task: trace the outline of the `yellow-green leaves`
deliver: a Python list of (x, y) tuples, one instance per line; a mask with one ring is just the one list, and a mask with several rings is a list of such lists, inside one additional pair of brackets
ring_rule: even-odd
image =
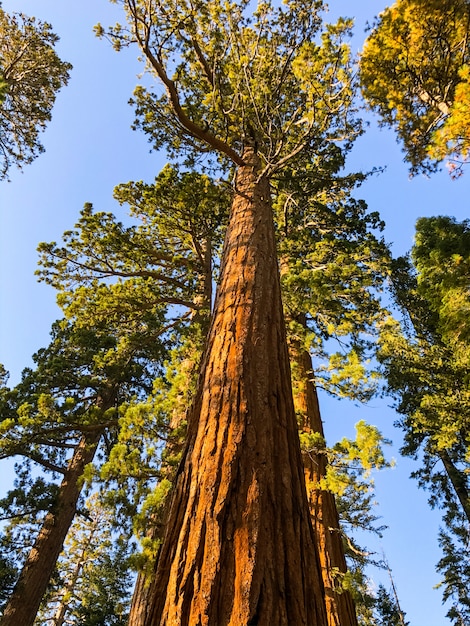
[[(323, 3), (304, 0), (288, 0), (282, 4), (266, 1), (257, 3), (241, 2), (233, 3), (212, 0), (203, 3), (167, 2), (124, 2), (128, 19), (127, 27), (111, 28), (107, 34), (117, 44), (137, 42), (150, 70), (165, 88), (163, 96), (140, 86), (135, 91), (136, 127), (142, 128), (155, 148), (165, 147), (172, 156), (187, 154), (189, 163), (199, 165), (207, 149), (240, 165), (243, 145), (255, 145), (269, 173), (282, 168), (287, 162), (301, 158), (312, 159), (331, 141), (352, 141), (359, 131), (352, 103), (354, 84), (348, 48), (344, 40), (351, 24), (342, 20), (322, 32), (320, 16)], [(103, 37), (104, 31), (100, 26), (96, 32)]]
[(344, 495), (347, 489), (353, 488), (360, 492), (367, 493), (372, 488), (373, 482), (371, 475), (372, 470), (378, 470), (390, 467), (391, 463), (386, 460), (383, 451), (383, 445), (391, 443), (385, 439), (377, 428), (361, 420), (356, 425), (356, 440), (344, 438), (333, 447), (329, 454), (330, 463), (327, 470), (327, 475), (322, 486), (340, 496)]
[(440, 161), (447, 159), (452, 173), (458, 174), (462, 164), (469, 156), (470, 138), (468, 110), (469, 106), (468, 63), (470, 58), (469, 27), (470, 7), (465, 0), (399, 0), (381, 14), (366, 42), (361, 56), (360, 75), (364, 96), (371, 107), (378, 112), (383, 123), (396, 129), (413, 173), (423, 170), (433, 170)]

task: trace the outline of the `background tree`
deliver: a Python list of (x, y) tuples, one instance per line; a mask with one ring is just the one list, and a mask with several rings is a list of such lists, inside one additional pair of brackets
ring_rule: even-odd
[(448, 217), (435, 217), (418, 219), (415, 244), (412, 251), (413, 268), (407, 260), (400, 260), (393, 275), (397, 302), (404, 314), (402, 325), (390, 322), (385, 325), (379, 357), (383, 364), (389, 390), (397, 400), (397, 410), (403, 417), (399, 423), (405, 434), (404, 453), (422, 460), (422, 467), (414, 473), (420, 485), (430, 489), (430, 505), (443, 508), (445, 525), (441, 533), (440, 542), (445, 554), (438, 567), (444, 574), (444, 596), (455, 601), (449, 615), (459, 625), (460, 614), (468, 615), (468, 585), (453, 575), (458, 569), (463, 576), (468, 569), (468, 559), (463, 558), (468, 544), (468, 525), (470, 517), (469, 482), (469, 405), (468, 368), (470, 352), (468, 346), (468, 266), (470, 255), (470, 236), (467, 222), (459, 223)]
[(470, 144), (469, 110), (470, 102), (469, 70), (470, 48), (469, 40), (470, 8), (465, 0), (399, 0), (380, 15), (365, 43), (360, 62), (360, 75), (364, 96), (371, 108), (379, 113), (382, 124), (394, 128), (404, 146), (405, 158), (409, 162), (412, 173), (435, 170), (441, 161), (448, 158), (452, 174), (457, 175), (463, 163), (468, 161)]
[(58, 561), (53, 583), (44, 601), (35, 623), (39, 626), (62, 626), (66, 624), (78, 624), (82, 626), (123, 626), (127, 625), (132, 578), (129, 569), (129, 553), (128, 538), (113, 531), (115, 525), (110, 510), (103, 507), (96, 494), (88, 499), (80, 514), (76, 517), (65, 542), (64, 549)]
[[(373, 392), (373, 372), (367, 372), (367, 359), (373, 351), (373, 336), (377, 334), (377, 322), (383, 314), (380, 302), (380, 291), (388, 269), (388, 250), (379, 236), (382, 225), (377, 215), (368, 213), (364, 204), (353, 200), (350, 195), (353, 188), (363, 180), (364, 175), (340, 176), (346, 153), (340, 149), (295, 178), (281, 175), (274, 188), (277, 210), (278, 246), (281, 263), (281, 275), (293, 379), (294, 399), (302, 440), (308, 441), (313, 437), (323, 442), (324, 434), (316, 387), (320, 387), (335, 395), (364, 400)], [(329, 624), (354, 623), (350, 591), (345, 583), (346, 563), (343, 544), (344, 540), (332, 490), (323, 488), (327, 469), (327, 457), (322, 446), (314, 445), (303, 450), (307, 488), (317, 544), (319, 545)]]
[(0, 6), (0, 179), (7, 177), (12, 164), (21, 168), (35, 159), (44, 149), (39, 140), (39, 135), (51, 118), (51, 112), (58, 91), (68, 82), (71, 65), (60, 60), (55, 50), (59, 37), (53, 33), (51, 25), (19, 13), (8, 14)]
[(377, 615), (377, 626), (406, 626), (410, 623), (404, 621), (404, 615), (400, 608), (396, 598), (382, 585), (380, 585), (377, 594), (377, 605), (375, 611)]
[[(24, 371), (22, 382), (10, 393), (10, 411), (0, 424), (2, 457), (23, 456), (27, 461), (23, 468), (20, 487), (46, 488), (46, 495), (51, 501), (44, 517), (38, 520), (40, 527), (3, 614), (3, 624), (33, 624), (40, 603), (78, 506), (85, 468), (93, 459), (103, 439), (111, 435), (118, 425), (117, 409), (122, 402), (136, 394), (150, 390), (162, 351), (157, 331), (148, 347), (140, 340), (136, 345), (128, 335), (118, 338), (95, 328), (77, 329), (72, 324), (58, 323), (54, 326), (51, 345), (34, 356), (38, 368)], [(62, 477), (60, 484), (50, 490), (41, 478), (34, 480), (30, 478), (31, 462), (54, 477)], [(18, 516), (18, 487), (5, 500), (12, 517)], [(11, 404), (17, 406), (12, 416)], [(30, 513), (37, 512), (37, 504)], [(31, 497), (26, 500), (31, 507)]]

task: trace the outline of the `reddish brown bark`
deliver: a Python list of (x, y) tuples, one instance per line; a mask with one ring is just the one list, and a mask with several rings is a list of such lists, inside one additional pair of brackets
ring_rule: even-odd
[(32, 626), (34, 622), (41, 602), (61, 551), (65, 538), (74, 518), (81, 489), (79, 481), (83, 474), (85, 466), (92, 461), (104, 429), (97, 429), (83, 435), (76, 448), (66, 470), (58, 493), (55, 510), (47, 514), (41, 529), (22, 569), (20, 576), (4, 610), (3, 618), (1, 622), (1, 626)]
[(282, 310), (269, 184), (265, 178), (258, 180), (259, 160), (252, 149), (246, 149), (237, 177), (236, 190), (223, 254), (221, 277), (195, 401), (189, 419), (188, 442), (176, 481), (164, 539), (153, 579), (145, 625), (150, 626), (250, 626), (326, 626), (326, 616), (320, 567), (308, 507), (292, 394), (289, 363)]
[[(331, 492), (320, 489), (318, 485), (326, 475), (327, 459), (325, 454), (312, 451), (303, 454), (308, 497), (320, 560), (324, 587), (328, 626), (357, 626), (357, 621), (354, 603), (350, 593), (341, 589), (341, 576), (347, 569), (337, 509), (334, 496)], [(324, 434), (316, 388), (314, 384), (311, 357), (307, 351), (293, 348), (294, 358), (298, 368), (298, 378), (295, 399), (296, 409), (305, 422), (301, 425), (304, 431), (318, 433), (324, 438)]]

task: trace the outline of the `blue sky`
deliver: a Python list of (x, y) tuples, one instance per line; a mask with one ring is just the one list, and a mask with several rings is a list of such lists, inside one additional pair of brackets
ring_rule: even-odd
[[(96, 209), (120, 211), (112, 199), (113, 186), (131, 180), (152, 180), (165, 162), (164, 156), (150, 152), (145, 136), (130, 130), (134, 112), (127, 103), (141, 70), (134, 50), (116, 54), (107, 43), (96, 39), (91, 31), (94, 23), (113, 24), (120, 16), (119, 8), (104, 0), (84, 0), (77, 2), (50, 0), (3, 0), (2, 6), (7, 12), (20, 11), (50, 22), (61, 39), (58, 48), (60, 56), (74, 65), (70, 83), (58, 96), (51, 123), (42, 138), (47, 151), (22, 172), (11, 171), (11, 182), (0, 182), (0, 360), (11, 373), (11, 383), (18, 381), (22, 368), (31, 364), (31, 354), (49, 342), (49, 326), (60, 315), (52, 288), (36, 282), (37, 244), (41, 241), (59, 240), (63, 232), (73, 226), (84, 203), (92, 202)], [(390, 453), (397, 461), (396, 467), (376, 476), (378, 512), (389, 527), (380, 543), (369, 541), (369, 545), (380, 553), (384, 551), (392, 569), (403, 609), (412, 626), (444, 626), (449, 623), (445, 618), (446, 609), (441, 606), (441, 592), (432, 589), (439, 579), (433, 569), (439, 556), (437, 536), (440, 514), (429, 510), (425, 494), (408, 477), (414, 466), (410, 461), (399, 457), (400, 434), (393, 426), (395, 415), (385, 402), (377, 400), (363, 407), (322, 397), (322, 414), (330, 441), (345, 436), (353, 436), (353, 426), (360, 418), (377, 425), (395, 444)], [(453, 182), (445, 171), (428, 178), (420, 177), (410, 180), (392, 132), (378, 131), (372, 120), (370, 131), (357, 142), (349, 163), (349, 168), (368, 170), (375, 166), (387, 166), (385, 173), (370, 179), (356, 194), (367, 201), (371, 210), (379, 210), (387, 225), (385, 235), (397, 255), (407, 251), (412, 245), (415, 221), (418, 217), (441, 214), (453, 215), (458, 219), (468, 218), (467, 201), (470, 189), (470, 172)], [(387, 3), (377, 0), (364, 0), (352, 3), (346, 0), (330, 0), (331, 18), (341, 15), (356, 17), (357, 34), (352, 45), (358, 49), (363, 39), (363, 28)]]

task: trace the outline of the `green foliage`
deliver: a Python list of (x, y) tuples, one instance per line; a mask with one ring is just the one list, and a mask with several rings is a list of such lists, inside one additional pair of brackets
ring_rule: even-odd
[(132, 557), (133, 566), (140, 571), (150, 571), (162, 537), (167, 500), (180, 459), (186, 433), (186, 415), (194, 393), (199, 360), (202, 347), (197, 322), (193, 323), (181, 337), (179, 345), (173, 349), (164, 365), (164, 372), (155, 379), (152, 393), (145, 403), (131, 404), (121, 415), (119, 422), (119, 434), (106, 462), (102, 466), (95, 479), (99, 480), (104, 501), (113, 508), (115, 517), (121, 526), (129, 525), (140, 544), (140, 552)]
[(376, 382), (369, 360), (374, 354), (378, 323), (386, 314), (381, 303), (381, 292), (390, 268), (390, 253), (380, 233), (384, 226), (377, 213), (369, 212), (365, 203), (352, 198), (354, 189), (366, 178), (363, 174), (340, 175), (347, 151), (337, 149), (331, 150), (330, 159), (320, 159), (301, 172), (296, 171), (288, 172), (275, 185), (275, 214), (277, 225), (283, 299), (290, 337), (303, 345), (313, 356), (316, 385), (334, 394), (362, 400), (368, 399), (374, 391)]
[(406, 157), (412, 172), (433, 171), (442, 160), (449, 159), (451, 172), (458, 175), (462, 162), (468, 161), (470, 145), (469, 108), (470, 104), (469, 66), (470, 55), (469, 36), (469, 4), (464, 0), (399, 0), (381, 14), (366, 42), (361, 56), (360, 75), (364, 96), (371, 107), (379, 113), (383, 124), (394, 128), (403, 144)]
[(404, 615), (398, 605), (396, 600), (387, 590), (383, 585), (380, 585), (377, 594), (375, 607), (375, 611), (378, 619), (377, 626), (406, 626), (410, 623), (404, 621)]
[(20, 167), (33, 161), (44, 149), (39, 140), (39, 133), (45, 129), (47, 123), (51, 118), (51, 112), (57, 93), (68, 81), (71, 65), (60, 60), (54, 49), (58, 39), (49, 24), (38, 21), (21, 13), (7, 14), (0, 6), (0, 179), (7, 177), (10, 167), (14, 164)]
[(109, 37), (117, 50), (136, 41), (142, 52), (148, 69), (166, 87), (163, 96), (138, 85), (134, 95), (137, 117), (136, 126), (144, 131), (155, 149), (166, 147), (172, 156), (186, 155), (188, 163), (192, 164), (204, 157), (208, 149), (240, 165), (243, 145), (255, 144), (269, 174), (303, 153), (309, 156), (320, 153), (332, 141), (350, 141), (359, 131), (358, 122), (352, 118), (354, 89), (348, 46), (343, 42), (349, 33), (350, 22), (343, 20), (321, 32), (320, 12), (323, 7), (320, 1), (288, 0), (281, 5), (266, 1), (253, 6), (248, 2), (222, 2), (218, 0), (192, 3), (125, 0), (121, 2), (127, 14), (127, 25), (118, 25), (106, 31), (101, 25), (96, 26), (97, 35)]
[(80, 437), (84, 429), (100, 424), (116, 424), (115, 407), (119, 393), (122, 400), (146, 389), (150, 390), (163, 347), (156, 342), (150, 347), (138, 343), (120, 342), (118, 337), (88, 328), (79, 328), (64, 322), (57, 322), (53, 327), (51, 344), (33, 356), (37, 368), (24, 370), (21, 383), (9, 393), (9, 401), (15, 405), (15, 412), (9, 408), (8, 417), (0, 423), (0, 457), (23, 455), (54, 474), (62, 473), (69, 446), (73, 447)]
[(317, 433), (300, 432), (301, 448), (305, 454), (317, 456), (323, 454), (327, 456), (328, 462), (326, 476), (318, 487), (331, 491), (335, 497), (349, 570), (341, 576), (341, 586), (350, 592), (355, 600), (360, 626), (377, 626), (377, 622), (373, 620), (373, 611), (377, 604), (377, 600), (370, 590), (370, 581), (365, 568), (375, 567), (384, 568), (383, 564), (380, 560), (374, 559), (374, 555), (361, 548), (356, 539), (357, 533), (371, 532), (380, 536), (385, 527), (377, 524), (379, 518), (374, 514), (375, 498), (374, 484), (372, 472), (391, 467), (393, 463), (386, 461), (382, 447), (390, 443), (381, 434), (377, 428), (361, 421), (356, 424), (356, 439), (350, 440), (345, 438), (330, 448), (327, 447), (323, 437)]
[[(18, 572), (16, 565), (9, 557), (2, 554), (0, 557), (0, 616), (2, 613), (3, 607), (5, 603), (12, 591), (17, 578)], [(0, 541), (0, 547), (2, 542)]]
[[(438, 568), (444, 572), (444, 598), (454, 598), (455, 604), (451, 612), (455, 624), (459, 624), (458, 612), (468, 606), (468, 586), (460, 587), (452, 573), (452, 568), (458, 566), (464, 572), (468, 566), (468, 559), (462, 560), (469, 544), (468, 525), (470, 518), (469, 478), (470, 464), (470, 409), (468, 320), (465, 311), (468, 306), (468, 261), (470, 257), (470, 240), (467, 222), (457, 223), (452, 217), (421, 218), (417, 223), (416, 239), (412, 252), (414, 267), (406, 260), (400, 262), (400, 272), (393, 274), (396, 299), (404, 315), (403, 324), (390, 320), (384, 324), (379, 355), (387, 381), (388, 390), (396, 399), (398, 412), (403, 416), (399, 423), (405, 434), (405, 444), (403, 452), (421, 460), (421, 467), (413, 474), (430, 493), (430, 504), (443, 509), (445, 526), (441, 540), (444, 556)], [(465, 525), (455, 520), (466, 519)]]
[[(33, 545), (48, 509), (47, 507), (55, 504), (56, 485), (51, 485), (42, 480), (31, 477), (30, 468), (27, 463), (15, 465), (16, 475), (14, 488), (2, 501), (2, 529), (0, 535), (0, 614), (14, 588), (28, 554)], [(11, 493), (18, 495), (18, 499), (12, 498), (8, 501)], [(38, 503), (34, 498), (38, 496)], [(44, 486), (44, 492), (40, 488)]]
[(383, 446), (391, 443), (381, 435), (377, 428), (361, 420), (356, 425), (356, 438), (352, 440), (344, 438), (327, 451), (328, 459), (327, 473), (321, 484), (322, 488), (332, 491), (336, 497), (338, 510), (342, 524), (345, 528), (348, 535), (359, 529), (380, 533), (384, 527), (376, 527), (375, 523), (378, 518), (373, 515), (374, 482), (372, 475), (372, 471), (388, 468), (393, 465), (384, 458)]
[(40, 244), (41, 261), (40, 278), (59, 290), (59, 302), (68, 317), (75, 316), (79, 324), (114, 324), (121, 334), (125, 329), (135, 338), (139, 337), (141, 342), (149, 340), (148, 329), (154, 329), (157, 321), (161, 321), (162, 334), (167, 330), (169, 306), (173, 315), (176, 311), (209, 309), (213, 275), (213, 256), (220, 248), (230, 196), (226, 189), (205, 176), (192, 173), (181, 173), (167, 165), (151, 185), (136, 181), (115, 188), (115, 197), (120, 203), (129, 205), (132, 217), (138, 222), (128, 227), (117, 221), (113, 214), (101, 212), (95, 213), (91, 205), (85, 205), (75, 229), (64, 234), (62, 247), (54, 243)]
[(437, 565), (437, 569), (442, 575), (442, 580), (438, 586), (443, 588), (443, 600), (451, 605), (447, 615), (455, 626), (464, 626), (470, 618), (470, 599), (469, 595), (470, 575), (470, 564), (468, 556), (468, 543), (470, 535), (470, 529), (468, 520), (459, 510), (458, 506), (454, 501), (454, 505), (449, 507), (444, 518), (445, 528), (441, 529), (439, 535), (439, 542), (443, 555)]
[(35, 623), (39, 625), (46, 623), (60, 615), (61, 623), (74, 624), (82, 626), (123, 626), (127, 624), (130, 601), (130, 590), (132, 579), (129, 569), (129, 548), (125, 537), (114, 536), (112, 531), (113, 521), (111, 514), (103, 506), (95, 495), (87, 501), (84, 516), (77, 517), (65, 541), (64, 550), (59, 559), (54, 581), (44, 601)]

